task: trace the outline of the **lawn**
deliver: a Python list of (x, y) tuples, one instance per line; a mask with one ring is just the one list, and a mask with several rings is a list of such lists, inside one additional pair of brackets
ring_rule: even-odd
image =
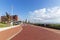
[(0, 28), (2, 28), (7, 27), (7, 24), (0, 23)]

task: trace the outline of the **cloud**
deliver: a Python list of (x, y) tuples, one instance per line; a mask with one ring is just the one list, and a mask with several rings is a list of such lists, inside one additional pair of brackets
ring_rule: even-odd
[[(55, 23), (55, 22), (57, 23), (60, 22), (60, 7), (53, 7), (53, 8), (42, 8), (42, 9), (34, 10), (34, 11), (29, 12), (30, 13), (30, 19), (33, 20), (35, 22), (34, 20), (38, 21), (39, 22), (41, 21), (41, 22), (49, 23), (50, 22), (50, 23), (53, 23), (54, 22)], [(39, 20), (39, 21), (38, 20)], [(57, 21), (58, 20), (58, 21)]]

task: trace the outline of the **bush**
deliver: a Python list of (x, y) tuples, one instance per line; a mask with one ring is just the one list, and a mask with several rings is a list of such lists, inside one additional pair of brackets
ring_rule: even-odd
[(33, 24), (35, 25), (45, 27), (56, 29), (60, 29), (60, 24), (45, 24), (47, 25), (43, 24)]

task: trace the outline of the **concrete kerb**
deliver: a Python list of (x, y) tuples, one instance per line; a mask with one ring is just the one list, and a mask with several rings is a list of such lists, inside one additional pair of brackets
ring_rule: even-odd
[(0, 28), (0, 32), (6, 30), (17, 27), (21, 25), (22, 23), (20, 25), (10, 26), (11, 27)]
[[(24, 29), (22, 27), (21, 30), (20, 30), (15, 34), (13, 35), (9, 38), (6, 40), (10, 40), (18, 34)], [(24, 23), (19, 24), (21, 25), (17, 25), (20, 26)]]
[(24, 29), (22, 27), (21, 30), (20, 29), (17, 33), (13, 35), (9, 38), (6, 40), (10, 40), (18, 34)]
[(13, 26), (2, 28), (0, 28), (0, 32), (2, 32), (13, 29), (17, 28), (21, 29), (19, 30), (14, 34), (6, 39), (7, 40), (9, 40), (15, 36), (22, 31), (23, 28), (19, 26), (23, 25), (22, 24), (22, 23), (19, 25)]

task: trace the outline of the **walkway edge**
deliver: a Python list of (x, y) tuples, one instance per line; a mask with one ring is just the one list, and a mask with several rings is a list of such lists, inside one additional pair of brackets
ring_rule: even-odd
[[(20, 29), (17, 33), (13, 35), (9, 38), (6, 40), (9, 40), (16, 36), (18, 34), (24, 29), (22, 27), (21, 30)], [(21, 25), (22, 25), (22, 24), (21, 23)]]

